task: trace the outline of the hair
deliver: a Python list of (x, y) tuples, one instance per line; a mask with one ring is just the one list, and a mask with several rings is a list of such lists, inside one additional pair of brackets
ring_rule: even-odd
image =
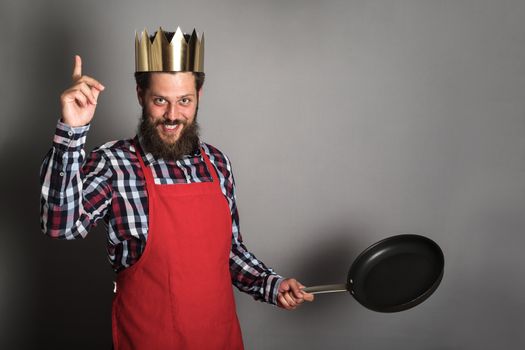
[[(150, 84), (151, 72), (135, 72), (134, 77), (135, 75), (135, 80), (138, 87), (143, 91), (149, 88)], [(201, 72), (192, 72), (195, 79), (195, 86), (197, 93), (201, 89), (204, 83), (205, 77), (205, 73)], [(167, 72), (172, 74), (176, 74), (179, 72)]]
[[(149, 88), (150, 82), (151, 72), (136, 72), (134, 74), (137, 86), (143, 91)], [(195, 85), (197, 93), (201, 89), (204, 83), (205, 77), (205, 73), (201, 72), (192, 72), (195, 79)], [(166, 36), (168, 41), (170, 41), (176, 32), (164, 32)], [(153, 33), (155, 34), (150, 35), (150, 40), (153, 41), (158, 32)], [(190, 40), (190, 34), (184, 34), (186, 41)], [(167, 72), (173, 74), (179, 73), (177, 72)]]

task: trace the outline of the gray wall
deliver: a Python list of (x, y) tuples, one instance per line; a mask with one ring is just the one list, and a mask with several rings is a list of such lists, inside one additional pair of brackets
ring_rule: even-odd
[(369, 244), (395, 233), (422, 233), (440, 243), (446, 256), (445, 276), (438, 291), (424, 303), (403, 313), (383, 314), (368, 311), (347, 295), (319, 296), (316, 302), (292, 313), (252, 301), (247, 295), (236, 294), (247, 349), (516, 349), (525, 347), (524, 255), (525, 237), (525, 4), (522, 0), (396, 1), (157, 1), (148, 6), (145, 1), (1, 0), (0, 9), (2, 83), (0, 87), (1, 114), (0, 143), (1, 176), (0, 313), (0, 348), (99, 349), (110, 348), (110, 309), (113, 275), (105, 257), (105, 240), (102, 228), (95, 229), (84, 241), (66, 242), (49, 240), (39, 232), (39, 165), (49, 147), (59, 111), (58, 94), (68, 85), (74, 53), (84, 57), (84, 72), (101, 80), (107, 88), (99, 100), (99, 108), (88, 139), (89, 148), (108, 140), (133, 136), (139, 114), (132, 77), (134, 30), (173, 29), (179, 24), (187, 31), (195, 27), (205, 32), (207, 81), (199, 115), (206, 140), (227, 152), (234, 163), (243, 236), (251, 251), (281, 274), (297, 277), (306, 284), (343, 282), (350, 262)]

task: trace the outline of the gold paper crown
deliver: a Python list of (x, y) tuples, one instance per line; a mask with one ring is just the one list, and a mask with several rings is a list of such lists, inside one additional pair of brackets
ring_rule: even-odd
[(196, 72), (203, 72), (204, 64), (204, 35), (201, 33), (200, 38), (194, 28), (191, 36), (182, 32), (179, 26), (170, 41), (168, 38), (171, 34), (167, 34), (162, 28), (155, 32), (153, 42), (145, 29), (139, 36), (136, 32), (135, 45), (135, 72), (179, 72), (183, 71)]

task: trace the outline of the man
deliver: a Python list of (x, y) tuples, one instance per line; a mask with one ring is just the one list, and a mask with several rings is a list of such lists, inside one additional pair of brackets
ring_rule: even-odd
[(41, 220), (43, 232), (53, 238), (72, 239), (86, 236), (90, 228), (101, 219), (107, 225), (109, 259), (118, 276), (112, 314), (114, 349), (243, 349), (242, 339), (235, 309), (232, 285), (260, 300), (288, 309), (294, 309), (305, 301), (313, 301), (313, 295), (302, 291), (303, 286), (294, 279), (284, 279), (273, 272), (245, 248), (240, 234), (233, 176), (228, 158), (216, 148), (200, 141), (197, 114), (204, 78), (203, 68), (204, 40), (194, 32), (190, 37), (181, 32), (169, 33), (160, 29), (151, 38), (144, 32), (136, 41), (136, 76), (138, 101), (143, 110), (136, 138), (111, 142), (96, 149), (85, 158), (84, 145), (90, 122), (94, 115), (99, 95), (105, 88), (100, 82), (82, 74), (81, 57), (75, 56), (72, 86), (61, 94), (62, 117), (57, 127), (53, 145), (42, 166)]

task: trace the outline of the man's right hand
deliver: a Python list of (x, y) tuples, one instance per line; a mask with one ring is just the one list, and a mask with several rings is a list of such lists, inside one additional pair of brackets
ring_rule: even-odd
[(304, 292), (303, 290), (305, 286), (295, 279), (291, 278), (286, 278), (288, 279), (283, 280), (279, 286), (277, 302), (277, 305), (282, 308), (289, 310), (294, 310), (299, 306), (305, 301), (311, 302), (315, 299), (313, 294)]
[(96, 107), (98, 96), (105, 88), (99, 81), (87, 76), (82, 76), (82, 64), (81, 57), (76, 54), (72, 78), (73, 85), (62, 93), (60, 97), (62, 113), (62, 122), (72, 127), (77, 127), (87, 125), (93, 118)]

